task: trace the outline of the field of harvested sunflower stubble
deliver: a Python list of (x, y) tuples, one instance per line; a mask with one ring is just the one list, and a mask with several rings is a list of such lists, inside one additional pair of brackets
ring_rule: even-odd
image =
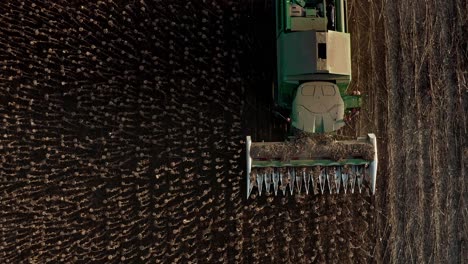
[(340, 136), (354, 137), (374, 132), (379, 140), (379, 172), (376, 196), (370, 194), (267, 196), (245, 199), (245, 135), (251, 135), (254, 141), (277, 141), (283, 139), (287, 125), (283, 116), (272, 114), (270, 97), (275, 65), (274, 14), (271, 1), (159, 1), (5, 0), (0, 2), (0, 263), (64, 263), (87, 262), (112, 263), (468, 263), (467, 238), (468, 230), (466, 202), (468, 79), (468, 7), (463, 0), (450, 1), (442, 5), (436, 1), (358, 1), (348, 0), (349, 30), (351, 34), (353, 80), (350, 90), (364, 93), (364, 105), (359, 114), (340, 132)]

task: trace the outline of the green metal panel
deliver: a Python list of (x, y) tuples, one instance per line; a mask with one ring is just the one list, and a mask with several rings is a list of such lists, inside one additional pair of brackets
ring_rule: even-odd
[(343, 0), (335, 0), (335, 4), (336, 26), (336, 31), (343, 32), (344, 32), (344, 27), (343, 23), (344, 19), (343, 14)]
[(291, 28), (291, 19), (289, 13), (290, 15), (290, 10), (291, 2), (287, 0), (281, 0), (287, 3), (283, 5), (284, 9), (283, 18), (282, 18), (285, 24), (284, 30), (287, 31), (289, 31)]
[(278, 102), (277, 102), (279, 106), (286, 109), (290, 109), (291, 108), (295, 93), (299, 84), (284, 82), (283, 81), (280, 85), (282, 86), (279, 89), (279, 95)]
[(358, 108), (360, 108), (362, 104), (362, 101), (361, 96), (347, 95), (346, 95), (342, 96), (345, 105), (345, 109)]
[(342, 96), (346, 95), (347, 90), (349, 85), (349, 81), (343, 81), (339, 82), (337, 81), (336, 85), (339, 87), (340, 93)]

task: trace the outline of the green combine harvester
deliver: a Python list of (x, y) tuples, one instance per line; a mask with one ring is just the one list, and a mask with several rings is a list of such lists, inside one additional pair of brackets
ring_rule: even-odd
[(347, 90), (351, 80), (351, 59), (350, 36), (347, 30), (346, 0), (327, 1), (323, 0), (275, 0), (276, 20), (277, 77), (274, 83), (273, 94), (274, 102), (278, 108), (290, 113), (291, 131), (292, 136), (286, 142), (252, 142), (251, 137), (247, 135), (247, 199), (252, 195), (255, 187), (260, 195), (265, 192), (277, 195), (279, 191), (286, 195), (288, 191), (291, 195), (302, 192), (315, 194), (355, 192), (355, 186), (361, 192), (367, 182), (371, 192), (375, 193), (377, 166), (377, 144), (375, 135), (371, 134), (354, 140), (339, 140), (335, 132), (345, 125), (345, 113), (353, 109), (359, 109), (361, 105), (361, 95), (348, 95)]

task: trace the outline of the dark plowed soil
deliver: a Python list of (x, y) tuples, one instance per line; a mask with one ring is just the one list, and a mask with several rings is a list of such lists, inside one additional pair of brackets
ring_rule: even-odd
[(352, 33), (353, 79), (351, 90), (359, 90), (366, 96), (363, 110), (339, 133), (353, 138), (373, 131), (379, 139), (379, 176), (376, 196), (371, 196), (367, 188), (363, 194), (245, 198), (245, 135), (252, 135), (254, 141), (283, 141), (288, 127), (284, 113), (274, 113), (270, 98), (275, 65), (274, 16), (270, 1), (125, 1), (5, 0), (0, 2), (0, 263), (92, 262), (103, 263), (370, 263), (466, 263), (468, 229), (466, 205), (468, 78), (467, 5), (461, 0), (441, 4), (435, 1), (349, 1), (349, 28)]

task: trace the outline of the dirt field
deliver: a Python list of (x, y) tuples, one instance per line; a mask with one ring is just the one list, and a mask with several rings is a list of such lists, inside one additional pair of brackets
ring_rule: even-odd
[(379, 190), (375, 200), (377, 211), (374, 227), (376, 231), (376, 258), (385, 262), (426, 263), (466, 263), (468, 254), (466, 241), (468, 232), (466, 202), (466, 175), (461, 172), (463, 164), (462, 154), (467, 145), (467, 70), (468, 54), (466, 37), (468, 22), (462, 14), (468, 9), (464, 1), (455, 1), (439, 6), (437, 2), (405, 1), (380, 3), (373, 1), (364, 6), (356, 1), (352, 1), (350, 18), (358, 17), (351, 25), (353, 40), (359, 47), (354, 49), (354, 58), (357, 63), (354, 86), (364, 90), (372, 98), (364, 111), (367, 115), (360, 120), (359, 129), (366, 131), (373, 130), (379, 135), (381, 160)]
[(352, 137), (374, 131), (379, 141), (379, 172), (377, 195), (342, 195), (245, 198), (245, 164), (244, 135), (251, 135), (255, 141), (283, 140), (287, 125), (283, 117), (272, 115), (270, 97), (274, 63), (274, 14), (269, 1), (105, 1), (93, 3), (88, 1), (9, 0), (0, 2), (0, 263), (52, 262), (254, 263), (467, 263), (467, 210), (466, 173), (468, 166), (467, 123), (468, 101), (468, 39), (467, 4), (460, 0), (441, 5), (435, 1), (349, 1), (349, 28), (352, 35), (353, 89), (365, 93), (365, 104), (361, 112), (341, 133)]

